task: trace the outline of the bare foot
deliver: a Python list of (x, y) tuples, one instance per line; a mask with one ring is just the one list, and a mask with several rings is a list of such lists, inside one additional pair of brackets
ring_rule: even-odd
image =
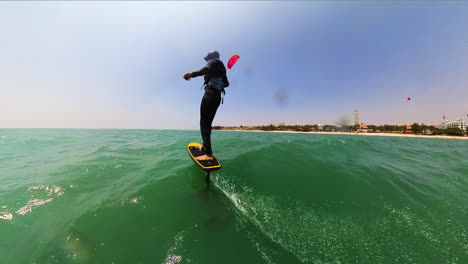
[(214, 156), (203, 155), (195, 157), (196, 160), (201, 161), (207, 161), (215, 159), (212, 157)]

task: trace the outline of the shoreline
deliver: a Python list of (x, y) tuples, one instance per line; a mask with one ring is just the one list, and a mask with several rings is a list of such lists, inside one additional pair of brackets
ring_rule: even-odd
[(290, 131), (273, 131), (253, 130), (212, 130), (215, 131), (223, 131), (246, 132), (254, 132), (277, 133), (282, 133), (305, 134), (323, 134), (340, 135), (344, 135), (367, 136), (376, 136), (393, 137), (397, 137), (420, 138), (429, 138), (450, 139), (455, 139), (468, 140), (468, 137), (464, 136), (454, 136), (432, 135), (426, 135), (404, 134), (381, 133), (365, 133), (343, 132), (312, 132)]

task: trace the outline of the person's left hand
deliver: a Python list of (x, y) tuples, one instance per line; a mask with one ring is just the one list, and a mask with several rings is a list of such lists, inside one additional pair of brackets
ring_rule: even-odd
[(187, 73), (185, 74), (184, 74), (183, 78), (188, 81), (189, 80), (192, 78), (191, 73)]

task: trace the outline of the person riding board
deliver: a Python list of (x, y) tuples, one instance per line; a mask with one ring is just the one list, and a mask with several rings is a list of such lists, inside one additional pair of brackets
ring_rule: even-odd
[(224, 88), (229, 86), (229, 82), (226, 75), (226, 69), (223, 62), (220, 59), (219, 51), (213, 50), (212, 49), (204, 59), (207, 63), (204, 67), (197, 71), (187, 73), (182, 77), (187, 81), (194, 77), (204, 76), (204, 84), (205, 92), (201, 102), (200, 111), (200, 130), (203, 141), (202, 150), (207, 154), (196, 157), (197, 160), (212, 160), (213, 158), (212, 153), (211, 138), (212, 123), (217, 110), (222, 100), (220, 95), (225, 93)]

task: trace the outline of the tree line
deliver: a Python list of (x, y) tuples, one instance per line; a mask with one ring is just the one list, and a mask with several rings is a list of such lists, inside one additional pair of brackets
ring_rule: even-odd
[[(320, 131), (333, 132), (337, 131), (342, 132), (354, 132), (358, 131), (360, 126), (357, 123), (356, 125), (342, 126), (328, 125), (320, 126), (316, 124), (310, 125), (286, 125), (282, 124), (278, 125), (268, 124), (270, 125), (247, 127), (242, 125), (238, 127), (233, 127), (213, 126), (213, 130), (233, 130), (235, 129), (246, 130), (250, 129), (266, 131), (294, 131), (303, 132)], [(380, 132), (395, 132), (416, 134), (429, 135), (447, 135), (462, 136), (467, 133), (458, 128), (453, 128), (441, 129), (434, 126), (430, 126), (425, 124), (413, 123), (411, 126), (411, 130), (407, 129), (407, 125), (392, 125), (388, 124), (382, 125), (367, 125), (369, 132), (377, 133)]]

